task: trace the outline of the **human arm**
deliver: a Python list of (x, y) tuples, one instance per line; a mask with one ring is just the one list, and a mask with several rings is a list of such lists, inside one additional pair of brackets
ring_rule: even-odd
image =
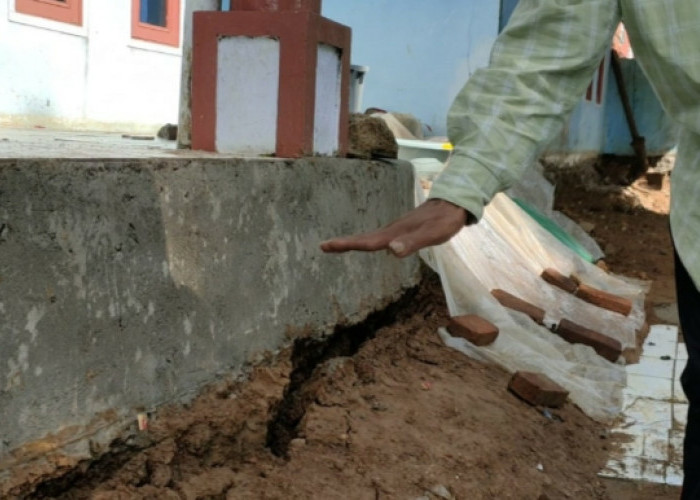
[[(476, 72), (457, 96), (448, 115), (448, 133), (455, 148), (449, 164), (433, 185), (428, 202), (383, 229), (362, 235), (331, 240), (322, 244), (322, 250), (336, 252), (354, 250), (368, 251), (388, 249), (399, 256), (405, 256), (426, 246), (445, 242), (460, 229), (451, 220), (456, 207), (462, 207), (463, 221), (481, 219), (484, 207), (496, 193), (508, 188), (537, 157), (560, 128), (583, 93), (594, 71), (608, 47), (619, 18), (617, 0), (521, 0), (509, 24), (494, 44), (489, 66)], [(415, 241), (408, 251), (396, 252), (390, 242)], [(429, 228), (423, 221), (428, 213), (434, 222)], [(442, 200), (438, 207), (434, 200)]]

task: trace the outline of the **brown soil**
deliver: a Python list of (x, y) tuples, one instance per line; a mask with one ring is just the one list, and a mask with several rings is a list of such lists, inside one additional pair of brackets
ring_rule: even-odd
[(602, 183), (595, 171), (583, 172), (579, 170), (576, 174), (568, 177), (560, 174), (557, 180), (555, 208), (578, 222), (594, 226), (590, 232), (606, 254), (605, 262), (612, 272), (619, 274), (652, 281), (652, 289), (647, 299), (655, 304), (676, 302), (673, 275), (673, 250), (669, 231), (670, 183), (668, 176), (664, 178), (662, 189), (657, 190), (650, 187), (644, 177), (627, 187)]
[[(601, 481), (597, 476), (614, 444), (604, 427), (590, 420), (570, 403), (548, 414), (523, 402), (505, 390), (510, 377), (500, 369), (471, 360), (442, 344), (435, 330), (447, 322), (446, 306), (437, 279), (431, 275), (399, 308), (358, 327), (338, 331), (327, 344), (304, 339), (263, 366), (255, 367), (248, 382), (222, 382), (206, 391), (189, 406), (164, 409), (152, 416), (148, 430), (113, 446), (114, 452), (60, 478), (15, 490), (16, 495), (32, 498), (96, 499), (394, 499), (658, 499), (678, 498), (678, 488)], [(592, 233), (611, 252), (606, 262), (613, 271), (654, 280), (653, 301), (672, 301), (672, 257), (667, 232), (667, 216), (629, 203), (629, 195), (612, 191), (604, 195), (562, 181), (558, 207), (577, 220), (595, 224)], [(663, 193), (647, 191), (641, 183), (632, 188), (643, 205), (661, 200)]]

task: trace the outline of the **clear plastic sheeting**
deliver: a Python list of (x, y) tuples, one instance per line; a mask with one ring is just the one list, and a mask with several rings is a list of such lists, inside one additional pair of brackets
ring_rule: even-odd
[[(421, 251), (421, 257), (440, 274), (451, 315), (478, 314), (498, 326), (500, 333), (495, 343), (485, 347), (477, 347), (460, 338), (453, 338), (443, 329), (440, 334), (446, 344), (470, 356), (496, 363), (510, 372), (525, 370), (543, 373), (570, 391), (570, 399), (590, 416), (603, 422), (617, 416), (622, 407), (622, 390), (627, 382), (623, 364), (612, 363), (599, 356), (590, 346), (570, 344), (546, 328), (537, 324), (524, 314), (504, 308), (490, 293), (494, 288), (502, 289), (544, 309), (547, 313), (544, 324), (553, 325), (565, 318), (619, 340), (625, 349), (636, 346), (636, 333), (644, 323), (644, 297), (648, 289), (646, 284), (618, 278), (583, 260), (536, 222), (504, 194), (498, 194), (486, 208), (481, 223), (465, 228), (447, 243)], [(629, 299), (634, 303), (631, 314), (626, 316), (596, 307), (544, 281), (540, 276), (543, 270), (551, 267), (566, 275), (575, 274), (586, 284)], [(428, 182), (420, 175), (426, 165), (416, 162), (416, 203), (424, 201)]]
[(594, 261), (604, 258), (604, 253), (594, 239), (579, 225), (562, 213), (554, 210), (554, 196), (555, 188), (541, 173), (541, 165), (537, 164), (526, 170), (519, 183), (507, 192), (510, 197), (524, 200), (534, 206), (542, 213), (551, 219), (580, 243), (591, 255)]

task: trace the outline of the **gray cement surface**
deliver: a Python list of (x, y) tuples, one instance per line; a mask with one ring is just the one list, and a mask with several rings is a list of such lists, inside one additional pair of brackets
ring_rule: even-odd
[[(328, 334), (338, 323), (355, 323), (398, 297), (419, 279), (418, 259), (397, 260), (382, 253), (329, 256), (318, 251), (318, 242), (331, 236), (372, 229), (391, 220), (413, 206), (413, 176), (410, 164), (322, 158), (296, 160), (224, 158), (220, 157), (178, 158), (173, 150), (136, 158), (139, 145), (124, 146), (121, 159), (94, 159), (100, 147), (115, 153), (114, 146), (74, 140), (32, 146), (32, 136), (1, 141), (7, 134), (0, 132), (0, 158), (0, 177), (0, 472), (33, 459), (61, 456), (88, 457), (134, 422), (138, 412), (153, 410), (163, 403), (186, 399), (220, 374), (235, 373), (265, 352), (276, 350), (300, 333)], [(93, 154), (93, 159), (36, 159), (55, 154), (54, 145), (70, 158)]]
[(239, 158), (240, 156), (218, 154), (186, 149), (177, 149), (176, 142), (157, 138), (155, 130), (152, 136), (141, 134), (67, 131), (61, 130), (4, 128), (0, 127), (0, 159), (117, 159), (190, 158)]

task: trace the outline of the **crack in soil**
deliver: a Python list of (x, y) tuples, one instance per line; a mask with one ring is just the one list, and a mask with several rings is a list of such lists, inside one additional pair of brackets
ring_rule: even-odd
[[(298, 427), (309, 406), (314, 400), (314, 390), (307, 390), (318, 368), (333, 359), (354, 356), (365, 343), (374, 338), (378, 330), (395, 324), (400, 318), (411, 310), (412, 303), (420, 291), (421, 285), (405, 290), (400, 298), (381, 310), (372, 313), (361, 323), (350, 326), (337, 326), (333, 333), (323, 338), (302, 338), (295, 340), (291, 350), (291, 368), (288, 382), (282, 394), (269, 408), (266, 419), (262, 421), (264, 444), (277, 457), (288, 458), (289, 443), (298, 435)], [(141, 454), (148, 453), (161, 445), (166, 436), (155, 439), (148, 434), (137, 434), (129, 437), (114, 440), (107, 451), (95, 459), (85, 460), (68, 470), (56, 471), (59, 475), (38, 482), (26, 483), (14, 492), (22, 499), (65, 498), (72, 497), (73, 492), (88, 489), (111, 480)], [(151, 472), (139, 481), (145, 484), (149, 483)], [(181, 439), (175, 436), (178, 447), (182, 447)]]
[(269, 423), (266, 444), (276, 456), (288, 458), (289, 443), (298, 436), (298, 426), (305, 414), (307, 408), (314, 398), (313, 393), (304, 390), (307, 383), (311, 380), (315, 370), (324, 363), (335, 358), (354, 356), (365, 343), (375, 337), (378, 330), (396, 323), (400, 313), (406, 310), (418, 292), (419, 286), (406, 291), (401, 298), (382, 310), (372, 313), (361, 323), (350, 326), (338, 326), (330, 336), (323, 338), (303, 338), (295, 340), (291, 357), (292, 367), (289, 383), (285, 389), (283, 398), (272, 411), (273, 417)]
[(152, 445), (149, 441), (138, 443), (130, 439), (126, 440), (118, 439), (111, 443), (109, 451), (92, 461), (84, 461), (59, 477), (47, 480), (37, 484), (33, 491), (25, 493), (19, 497), (28, 500), (32, 500), (61, 497), (79, 484), (100, 483), (111, 477), (114, 471), (118, 470), (126, 464), (131, 458)]

